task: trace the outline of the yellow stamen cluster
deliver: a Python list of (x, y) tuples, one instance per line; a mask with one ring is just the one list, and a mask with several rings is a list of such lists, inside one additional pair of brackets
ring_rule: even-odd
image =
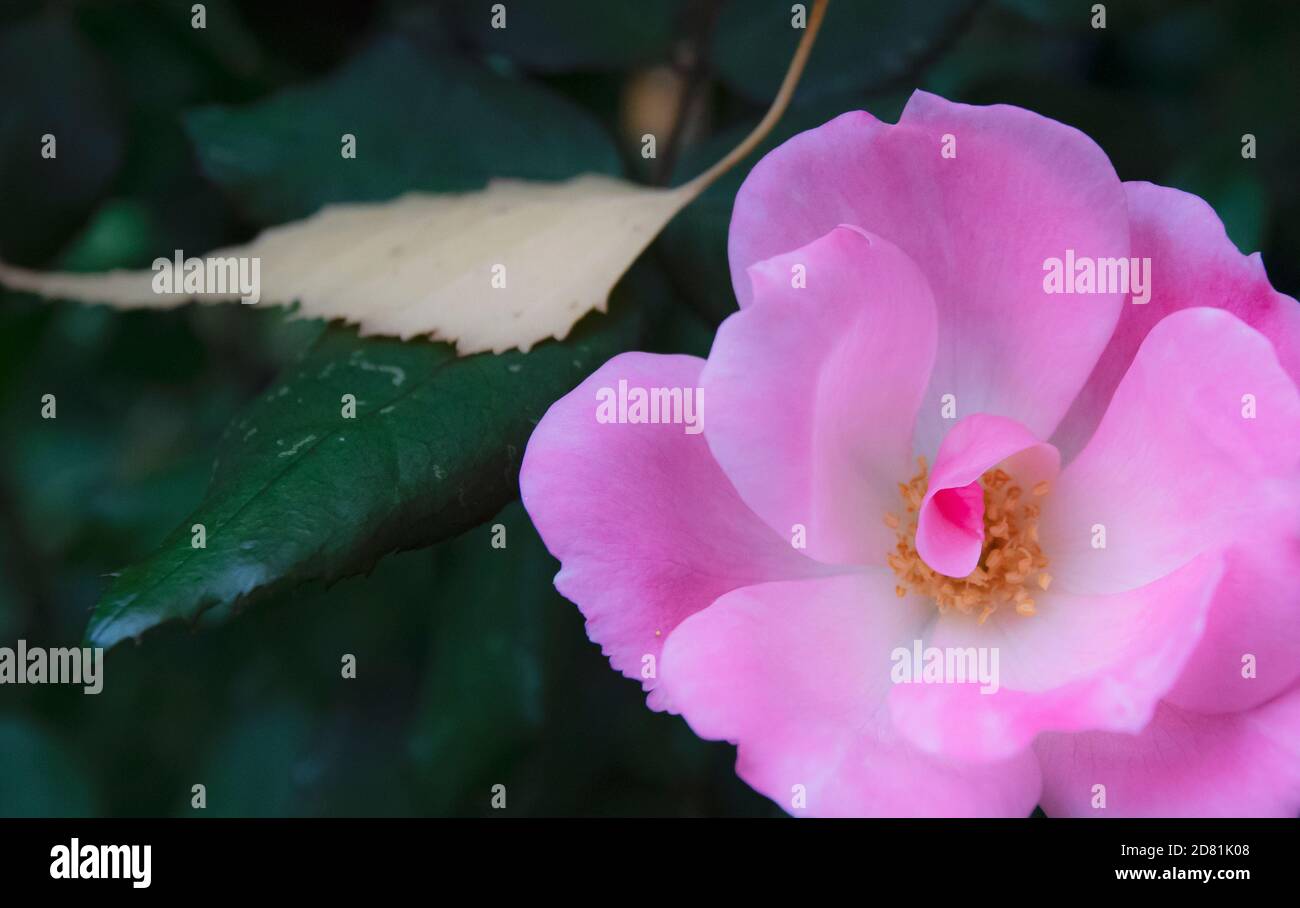
[(926, 492), (928, 471), (924, 456), (920, 458), (918, 474), (898, 486), (907, 511), (904, 520), (889, 512), (885, 516), (886, 525), (897, 531), (897, 544), (886, 558), (900, 581), (895, 593), (901, 598), (911, 593), (932, 597), (941, 612), (955, 611), (976, 615), (981, 624), (1002, 605), (1012, 605), (1021, 616), (1035, 615), (1035, 603), (1029, 591), (1031, 582), (1043, 591), (1051, 584), (1052, 577), (1043, 570), (1049, 562), (1039, 546), (1037, 526), (1041, 506), (1036, 502), (1049, 492), (1046, 480), (1035, 485), (1028, 500), (1023, 500), (1022, 490), (1004, 470), (995, 467), (980, 476), (984, 505), (984, 538), (979, 563), (966, 578), (951, 578), (930, 568), (915, 550), (915, 538), (920, 506)]

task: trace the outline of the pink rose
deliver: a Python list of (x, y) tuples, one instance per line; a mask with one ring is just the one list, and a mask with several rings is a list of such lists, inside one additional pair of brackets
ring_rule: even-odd
[(1300, 307), (1271, 288), (1258, 255), (1241, 256), (1206, 202), (1168, 187), (1120, 182), (1105, 154), (1081, 132), (1017, 107), (959, 105), (918, 91), (895, 126), (854, 111), (790, 140), (755, 166), (736, 199), (728, 249), (740, 310), (721, 324), (708, 359), (635, 353), (615, 357), (549, 410), (530, 440), (520, 480), (524, 504), (561, 567), (556, 588), (577, 604), (614, 668), (643, 682), (651, 707), (682, 714), (699, 736), (736, 743), (740, 777), (791, 813), (813, 815), (1028, 815), (1038, 803), (1051, 815), (1291, 815), (1300, 805)]

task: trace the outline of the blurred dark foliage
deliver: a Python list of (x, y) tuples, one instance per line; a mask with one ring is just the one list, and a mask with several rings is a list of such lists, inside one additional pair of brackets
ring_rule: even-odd
[[(281, 593), (218, 627), (170, 626), (108, 652), (103, 694), (50, 686), (0, 686), (0, 815), (190, 815), (191, 785), (207, 785), (208, 815), (488, 815), (491, 785), (508, 785), (510, 814), (779, 815), (733, 775), (733, 748), (697, 740), (680, 719), (647, 711), (636, 684), (617, 677), (585, 635), (579, 613), (550, 586), (555, 568), (517, 503), (497, 517), (509, 529), (509, 558), (488, 546), (488, 525), (438, 547), (385, 558), (371, 576)], [(189, 1), (0, 3), (0, 259), (81, 270), (142, 266), (175, 248), (201, 250), (254, 235), (265, 193), (226, 193), (186, 130), (194, 110), (248, 103), (328, 77), (393, 33), (454, 78), (488, 69), (580, 105), (616, 139), (630, 177), (677, 182), (703, 169), (759, 119), (794, 44), (786, 0), (629, 3), (583, 0), (509, 3), (509, 28), (492, 31), (488, 1), (318, 0), (310, 4), (208, 1), (206, 30), (191, 29)], [(1019, 104), (1083, 129), (1109, 153), (1121, 177), (1170, 184), (1207, 197), (1243, 251), (1260, 250), (1275, 286), (1293, 295), (1300, 289), (1300, 99), (1295, 80), (1300, 4), (1123, 0), (1109, 3), (1107, 29), (1090, 28), (1090, 3), (1023, 0), (871, 3), (836, 0), (796, 103), (767, 146), (852, 107), (892, 120), (916, 86), (965, 102)], [(150, 553), (202, 498), (221, 431), (320, 332), (320, 325), (232, 307), (133, 315), (0, 293), (0, 644), (74, 645), (110, 574)], [(656, 312), (652, 349), (706, 353), (715, 324), (734, 308), (724, 250), (731, 201), (751, 159), (680, 216), (648, 254), (674, 290)], [(481, 182), (483, 161), (445, 160), (428, 150), (441, 184)], [(672, 174), (639, 157), (639, 134), (654, 127)], [(44, 132), (83, 152), (44, 163), (35, 154)], [(394, 80), (379, 103), (401, 106), (421, 88)], [(511, 141), (483, 155), (528, 157), (536, 147)], [(40, 420), (40, 396), (58, 395), (58, 420)], [(1241, 134), (1258, 136), (1258, 160), (1240, 158)], [(340, 679), (341, 654), (357, 655), (358, 678)], [(549, 122), (521, 123), (544, 144)], [(419, 147), (403, 157), (418, 168)]]

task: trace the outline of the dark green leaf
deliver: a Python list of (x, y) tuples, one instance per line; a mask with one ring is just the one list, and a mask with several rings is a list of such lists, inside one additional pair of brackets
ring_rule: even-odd
[[(610, 356), (637, 344), (644, 319), (637, 300), (614, 301), (610, 315), (591, 314), (562, 342), (545, 342), (527, 353), (457, 358), (448, 344), (359, 337), (353, 329), (333, 327), (229, 428), (216, 453), (211, 487), (196, 511), (174, 531), (154, 556), (117, 576), (92, 616), (87, 636), (107, 646), (170, 619), (226, 616), (246, 595), (315, 579), (331, 580), (367, 570), (387, 552), (426, 545), (457, 534), (491, 516), (517, 494), (517, 471), (527, 437), (547, 407)], [(574, 107), (541, 90), (456, 61), (430, 62), (400, 39), (380, 42), (336, 77), (244, 109), (213, 108), (191, 116), (189, 127), (208, 172), (262, 220), (279, 221), (312, 211), (324, 202), (381, 198), (409, 189), (454, 190), (480, 184), (490, 176), (560, 178), (582, 170), (613, 170), (618, 158), (600, 127)], [(339, 135), (355, 133), (359, 152), (355, 161), (339, 157)], [(192, 525), (204, 524), (207, 548), (193, 549)], [(356, 398), (356, 419), (342, 416), (348, 394)], [(637, 296), (631, 275), (615, 296)]]
[[(609, 315), (592, 313), (563, 342), (547, 341), (529, 351), (458, 358), (447, 343), (358, 338), (353, 329), (332, 328), (229, 428), (217, 451), (213, 479), (204, 501), (153, 557), (122, 572), (97, 606), (86, 635), (97, 645), (108, 646), (172, 618), (193, 619), (210, 608), (221, 618), (244, 596), (258, 589), (365, 572), (384, 554), (449, 538), (490, 517), (517, 494), (517, 472), (527, 438), (547, 407), (610, 356), (635, 345), (641, 333), (640, 308), (633, 299), (615, 299)], [(207, 548), (192, 548), (193, 524), (204, 524)], [(343, 418), (344, 394), (356, 396), (356, 419)], [(615, 296), (630, 295), (628, 278)]]
[[(489, 178), (560, 179), (581, 171), (619, 172), (619, 158), (607, 133), (579, 108), (538, 86), (500, 76), (462, 60), (426, 58), (402, 39), (383, 39), (335, 75), (319, 83), (286, 91), (248, 107), (209, 107), (189, 113), (185, 122), (206, 173), (228, 191), (248, 215), (264, 225), (301, 218), (332, 202), (385, 200), (408, 190), (459, 191), (481, 187)], [(356, 136), (356, 159), (342, 158), (342, 135)]]

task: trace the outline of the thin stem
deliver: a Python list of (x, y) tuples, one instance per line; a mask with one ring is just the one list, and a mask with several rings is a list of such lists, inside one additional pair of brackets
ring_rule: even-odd
[(816, 0), (804, 33), (796, 50), (781, 86), (771, 106), (761, 121), (749, 135), (729, 153), (711, 167), (681, 187), (681, 191), (692, 198), (697, 196), (720, 176), (745, 157), (757, 147), (780, 119), (788, 106), (800, 79), (823, 19), (829, 0)]

